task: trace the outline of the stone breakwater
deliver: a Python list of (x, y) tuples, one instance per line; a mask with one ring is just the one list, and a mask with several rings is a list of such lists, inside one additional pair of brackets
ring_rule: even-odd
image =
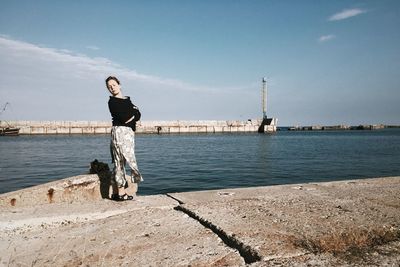
[[(137, 133), (157, 133), (161, 134), (168, 133), (222, 133), (245, 132), (257, 132), (262, 122), (261, 118), (252, 120), (242, 121), (235, 120), (227, 121), (206, 120), (202, 121), (139, 121), (137, 124)], [(111, 122), (99, 121), (10, 121), (6, 122), (2, 121), (0, 124), (0, 128), (11, 126), (20, 128), (20, 134), (25, 135), (48, 134), (106, 134), (111, 132)], [(265, 125), (265, 131), (270, 132), (276, 131), (276, 125)]]
[(74, 177), (0, 195), (0, 265), (5, 266), (250, 266), (349, 266), (398, 266), (400, 259), (400, 177), (392, 177), (331, 182), (203, 191), (137, 197), (132, 201), (117, 202), (102, 198), (101, 178), (93, 174)]

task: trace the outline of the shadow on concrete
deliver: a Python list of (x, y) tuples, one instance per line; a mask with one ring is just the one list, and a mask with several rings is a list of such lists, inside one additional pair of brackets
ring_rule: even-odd
[(272, 119), (273, 118), (264, 118), (261, 124), (258, 129), (258, 133), (264, 133), (265, 131), (265, 130), (264, 126), (269, 125), (271, 125)]
[(102, 198), (109, 198), (110, 194), (109, 189), (110, 191), (111, 181), (111, 172), (107, 163), (99, 162), (96, 158), (94, 161), (90, 163), (90, 174), (97, 174), (99, 178), (100, 184), (100, 193)]

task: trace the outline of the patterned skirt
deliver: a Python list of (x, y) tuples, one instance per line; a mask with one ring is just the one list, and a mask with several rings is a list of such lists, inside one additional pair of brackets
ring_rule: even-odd
[(135, 136), (135, 132), (129, 127), (121, 126), (113, 126), (111, 132), (111, 141), (110, 146), (112, 161), (114, 165), (112, 173), (112, 183), (116, 183), (120, 187), (127, 187), (126, 174), (125, 166), (128, 164), (131, 170), (131, 178), (133, 183), (138, 183), (144, 180), (143, 179), (138, 169), (138, 168), (134, 151), (135, 147), (135, 143), (134, 140)]

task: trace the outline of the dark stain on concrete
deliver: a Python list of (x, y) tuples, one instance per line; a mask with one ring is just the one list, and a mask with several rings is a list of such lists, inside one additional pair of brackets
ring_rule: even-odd
[(64, 188), (66, 189), (74, 189), (82, 187), (86, 187), (94, 182), (90, 181), (86, 181), (88, 182), (84, 182), (77, 184), (70, 185), (66, 187)]
[(52, 188), (51, 187), (48, 191), (47, 196), (50, 204), (51, 203), (53, 202), (54, 191), (56, 191)]

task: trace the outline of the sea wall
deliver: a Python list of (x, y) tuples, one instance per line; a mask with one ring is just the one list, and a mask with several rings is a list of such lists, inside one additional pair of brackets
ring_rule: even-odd
[[(140, 121), (137, 125), (137, 133), (157, 133), (161, 134), (168, 133), (221, 133), (248, 132), (257, 132), (261, 124), (262, 120), (260, 119), (253, 119), (245, 121), (233, 120), (222, 121), (214, 120), (182, 121), (178, 120), (174, 121)], [(5, 127), (19, 127), (21, 135), (54, 134), (106, 134), (111, 132), (111, 122), (99, 121), (10, 121), (6, 122), (2, 121), (0, 124), (0, 128)], [(272, 132), (276, 131), (276, 125), (268, 125), (264, 127), (266, 132)]]

